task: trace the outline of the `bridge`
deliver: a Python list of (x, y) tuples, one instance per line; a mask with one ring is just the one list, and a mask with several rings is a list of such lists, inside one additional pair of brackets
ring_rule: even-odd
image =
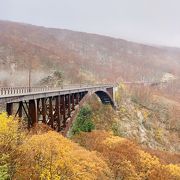
[(103, 104), (109, 104), (115, 107), (114, 94), (114, 85), (102, 84), (104, 85), (85, 85), (67, 86), (63, 88), (33, 87), (29, 88), (30, 87), (4, 87), (0, 88), (0, 104), (5, 104), (6, 108), (6, 111), (9, 116), (13, 115), (26, 120), (29, 128), (33, 127), (37, 124), (42, 123), (46, 124), (56, 131), (60, 132), (65, 135), (70, 127), (78, 112), (80, 108), (87, 99), (95, 93), (99, 98)]

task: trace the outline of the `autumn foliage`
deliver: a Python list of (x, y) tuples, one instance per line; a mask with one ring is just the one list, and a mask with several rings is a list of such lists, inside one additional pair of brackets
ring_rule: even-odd
[(96, 151), (100, 153), (106, 160), (110, 167), (114, 173), (115, 179), (138, 179), (161, 180), (180, 179), (180, 166), (172, 164), (167, 164), (169, 165), (162, 164), (158, 158), (144, 151), (137, 145), (131, 141), (127, 139), (118, 137), (104, 131), (95, 131), (90, 133), (82, 133), (73, 138), (74, 140), (87, 149), (92, 151)]
[(37, 133), (34, 135), (27, 133), (23, 132), (23, 130), (20, 131), (20, 127), (19, 122), (11, 117), (7, 118), (6, 114), (1, 114), (0, 118), (0, 179), (34, 179), (32, 180), (40, 179), (44, 180), (69, 179), (67, 180), (85, 179), (89, 180), (94, 179), (111, 179), (113, 176), (110, 169), (102, 157), (98, 157), (96, 152), (91, 152), (81, 147), (67, 139), (58, 133), (51, 131), (41, 133)]
[(110, 171), (106, 163), (102, 159), (97, 157), (96, 153), (88, 151), (80, 147), (76, 144), (67, 139), (55, 132), (50, 131), (44, 134), (35, 135), (28, 139), (19, 149), (21, 155), (18, 160), (19, 161), (17, 169), (15, 176), (20, 179), (23, 178), (27, 179), (30, 177), (33, 179), (40, 179), (38, 178), (45, 179), (73, 179), (71, 180), (80, 179), (108, 179), (111, 175)]
[(6, 112), (2, 114), (0, 114), (0, 179), (11, 179), (13, 176), (15, 169), (14, 167), (16, 166), (16, 161), (14, 161), (18, 155), (17, 148), (19, 146), (22, 144), (25, 136), (25, 131), (22, 130), (21, 128), (22, 128), (19, 122), (11, 117), (7, 118)]
[(155, 179), (160, 180), (176, 180), (180, 179), (180, 166), (177, 164), (165, 163), (155, 156), (145, 150), (141, 149), (137, 144), (127, 139), (112, 135), (113, 134), (103, 131), (94, 131), (90, 133), (81, 133), (74, 136), (73, 140), (81, 145), (81, 146), (62, 136), (62, 135), (42, 126), (42, 128), (39, 127), (40, 131), (36, 130), (29, 133), (22, 126), (19, 121), (14, 119), (13, 117), (9, 117), (4, 113), (0, 115), (0, 179), (15, 179), (52, 180), (66, 179), (69, 180), (96, 180), (123, 179), (146, 180), (144, 179), (153, 180)]

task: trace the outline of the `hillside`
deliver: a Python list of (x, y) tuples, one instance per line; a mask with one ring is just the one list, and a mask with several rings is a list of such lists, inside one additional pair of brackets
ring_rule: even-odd
[[(175, 48), (145, 45), (105, 36), (61, 29), (46, 28), (27, 24), (4, 21), (0, 21), (0, 86), (28, 86), (28, 78), (31, 71), (32, 86), (62, 86), (69, 83), (117, 83), (114, 94), (114, 99), (117, 105), (115, 109), (108, 105), (104, 105), (95, 95), (85, 99), (83, 106), (75, 107), (79, 111), (68, 132), (66, 138), (51, 129), (48, 125), (60, 116), (56, 107), (60, 107), (61, 116), (63, 108), (70, 109), (66, 106), (71, 98), (60, 101), (60, 106), (58, 101), (51, 103), (44, 108), (47, 112), (45, 117), (49, 123), (45, 124), (40, 121), (32, 128), (27, 128), (27, 118), (18, 119), (3, 113), (5, 104), (0, 104), (0, 179), (78, 179), (117, 180), (121, 179), (152, 180), (161, 180), (180, 179), (180, 95), (180, 49)], [(128, 83), (123, 81), (133, 82), (138, 81), (153, 81), (153, 83)], [(38, 105), (38, 113), (40, 110), (44, 121), (44, 109)], [(48, 116), (51, 116), (49, 121)]]
[(32, 66), (32, 70), (33, 74), (32, 78), (34, 83), (36, 83), (42, 78), (49, 74), (54, 70), (59, 70), (63, 72), (66, 81), (70, 83), (89, 82), (118, 82), (121, 80), (156, 80), (162, 77), (166, 73), (170, 73), (177, 77), (180, 75), (180, 49), (176, 48), (158, 47), (154, 47), (126, 41), (121, 39), (117, 39), (99, 35), (77, 32), (68, 30), (40, 27), (26, 24), (3, 21), (0, 21), (0, 80), (1, 84), (22, 85), (22, 84), (26, 85), (28, 76), (27, 70)]
[(53, 179), (57, 180), (61, 179), (76, 180), (112, 180), (123, 179), (146, 180), (144, 179), (153, 180), (155, 179), (160, 180), (175, 180), (180, 178), (180, 169), (179, 162), (180, 158), (179, 154), (167, 153), (160, 151), (150, 151), (144, 150), (137, 144), (125, 138), (114, 136), (110, 133), (103, 131), (95, 131), (87, 133), (81, 133), (74, 136), (72, 140), (65, 138), (58, 133), (53, 131), (45, 125), (40, 125), (28, 133), (22, 126), (20, 122), (12, 117), (7, 117), (5, 113), (0, 115), (0, 179), (4, 180), (7, 179)]

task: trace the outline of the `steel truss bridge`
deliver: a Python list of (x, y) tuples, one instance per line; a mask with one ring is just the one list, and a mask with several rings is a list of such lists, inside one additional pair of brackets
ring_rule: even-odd
[(6, 111), (9, 116), (13, 115), (16, 117), (27, 119), (28, 125), (28, 129), (37, 125), (35, 124), (42, 123), (46, 124), (53, 129), (65, 135), (68, 131), (73, 121), (78, 113), (79, 109), (87, 99), (91, 97), (92, 94), (96, 94), (99, 98), (103, 104), (109, 104), (115, 107), (114, 94), (114, 85), (102, 84), (104, 85), (85, 85), (67, 86), (63, 88), (33, 87), (29, 88), (30, 87), (0, 87), (0, 104), (4, 104), (6, 107)]

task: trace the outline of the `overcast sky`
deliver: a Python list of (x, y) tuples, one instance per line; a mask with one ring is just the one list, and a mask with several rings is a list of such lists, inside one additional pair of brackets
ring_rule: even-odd
[(169, 46), (176, 46), (180, 47), (180, 0), (0, 0), (0, 20), (8, 20), (22, 22), (49, 27), (63, 28), (68, 29), (93, 33), (112, 36), (129, 40), (153, 44), (159, 44)]

